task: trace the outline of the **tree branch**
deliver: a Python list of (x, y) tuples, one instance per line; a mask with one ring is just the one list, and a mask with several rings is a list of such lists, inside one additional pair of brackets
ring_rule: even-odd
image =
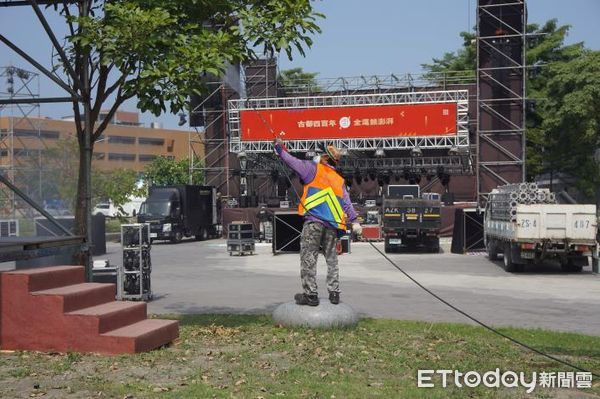
[(75, 124), (77, 133), (78, 140), (82, 139), (83, 137), (82, 119), (81, 114), (79, 108), (79, 102), (75, 101), (72, 102), (75, 120)]
[(95, 64), (92, 59), (91, 52), (90, 53), (88, 56), (88, 65), (90, 65), (90, 69), (89, 78), (90, 86), (89, 84), (90, 89), (90, 91), (93, 86), (94, 74), (98, 69), (97, 65), (100, 63)]
[(97, 120), (103, 104), (114, 91), (118, 89), (118, 93), (115, 102), (109, 111), (106, 117), (96, 129), (92, 136), (92, 140), (95, 141), (101, 135), (121, 104), (134, 95), (123, 96), (122, 91), (123, 86), (126, 82), (127, 74), (123, 73), (108, 89), (104, 90), (108, 81), (109, 76), (114, 64), (110, 64), (109, 66), (101, 66), (101, 76), (103, 77), (103, 81), (101, 82), (102, 90), (100, 90), (100, 84), (97, 91), (97, 95), (91, 116), (93, 117), (92, 122), (94, 126)]
[[(78, 141), (81, 142), (84, 136), (82, 124), (82, 116), (79, 107), (79, 101), (73, 101), (73, 108)], [(73, 45), (74, 57), (74, 63), (75, 73), (79, 78), (83, 82), (82, 66), (80, 60), (80, 49), (79, 45), (75, 44)], [(69, 28), (72, 35), (76, 34), (72, 23), (69, 21)], [(65, 11), (67, 16), (70, 17), (71, 15), (66, 4), (65, 5)], [(83, 94), (80, 87), (79, 89), (81, 95)], [(78, 26), (78, 33), (80, 32), (80, 28)]]
[(92, 141), (97, 140), (102, 133), (106, 128), (108, 124), (118, 109), (120, 105), (129, 98), (133, 96), (126, 97), (128, 96), (122, 96), (122, 87), (119, 87), (118, 91), (117, 96), (113, 105), (110, 109), (105, 117), (100, 124), (96, 129), (92, 136)]
[[(121, 77), (112, 85), (105, 91), (102, 101), (103, 102), (118, 88), (120, 88), (125, 82), (125, 80), (128, 75), (124, 73), (123, 73)], [(111, 67), (112, 69), (112, 64)]]
[(127, 83), (126, 80), (127, 75), (123, 74), (115, 84), (114, 84), (105, 92), (105, 96), (102, 104), (114, 90), (118, 87), (116, 98), (114, 103), (101, 123), (97, 128), (93, 135), (93, 140), (97, 139), (102, 133), (106, 128), (109, 122), (112, 118), (120, 106), (127, 100), (133, 97), (135, 95), (131, 94), (123, 95), (123, 86)]
[(69, 11), (67, 2), (64, 2), (63, 5), (64, 10), (69, 28), (70, 33), (72, 36), (76, 34), (75, 33), (74, 27), (72, 23), (69, 19), (70, 19), (71, 15), (70, 11)]
[(104, 102), (106, 98), (105, 91), (107, 81), (110, 69), (108, 66), (101, 65), (99, 69), (98, 84), (96, 91), (96, 99), (91, 111), (91, 117), (92, 123), (95, 123), (101, 110), (101, 107)]

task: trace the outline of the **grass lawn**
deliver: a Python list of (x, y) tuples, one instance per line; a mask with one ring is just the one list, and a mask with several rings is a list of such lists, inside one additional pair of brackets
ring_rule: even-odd
[[(240, 397), (245, 398), (297, 397), (318, 398), (521, 398), (526, 397), (555, 398), (576, 398), (600, 396), (600, 381), (595, 381), (592, 389), (537, 389), (528, 395), (523, 388), (440, 388), (441, 378), (433, 378), (437, 388), (416, 388), (417, 369), (444, 369), (485, 372), (492, 370), (526, 372), (528, 381), (533, 371), (542, 372), (574, 371), (526, 351), (480, 328), (466, 325), (365, 319), (353, 330), (324, 331), (303, 329), (290, 329), (274, 326), (268, 316), (211, 315), (176, 316), (181, 322), (181, 337), (169, 347), (146, 354), (113, 357), (73, 354), (47, 354), (24, 352), (4, 352), (0, 354), (0, 397), (88, 398), (93, 397), (137, 398), (155, 397), (168, 398)], [(596, 372), (600, 372), (600, 337), (522, 329), (501, 329), (506, 333), (551, 354)]]

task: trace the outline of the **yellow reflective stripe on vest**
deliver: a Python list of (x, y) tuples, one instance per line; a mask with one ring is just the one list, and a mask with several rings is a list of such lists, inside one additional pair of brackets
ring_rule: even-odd
[(332, 211), (334, 218), (337, 223), (341, 223), (341, 218), (343, 214), (343, 211), (332, 188), (328, 187), (312, 195), (307, 197), (304, 202), (304, 205), (308, 211), (309, 210), (325, 202)]

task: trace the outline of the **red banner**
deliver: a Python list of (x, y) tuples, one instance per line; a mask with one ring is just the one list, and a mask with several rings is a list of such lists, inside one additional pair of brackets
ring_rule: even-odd
[(356, 106), (311, 108), (276, 109), (244, 110), (240, 111), (241, 133), (241, 141), (265, 141), (274, 139), (271, 129), (278, 134), (284, 131), (283, 140), (307, 140), (361, 138), (436, 136), (455, 135), (457, 131), (457, 103), (436, 103), (434, 104)]

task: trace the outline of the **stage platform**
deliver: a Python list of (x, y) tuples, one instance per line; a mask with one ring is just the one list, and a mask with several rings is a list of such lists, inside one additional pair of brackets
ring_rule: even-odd
[[(234, 221), (246, 221), (251, 223), (254, 225), (255, 231), (259, 231), (259, 224), (258, 213), (261, 208), (253, 207), (247, 208), (227, 208), (223, 209), (223, 214), (224, 238), (227, 235), (226, 226)], [(475, 208), (475, 203), (456, 203), (455, 205), (447, 206), (442, 206), (441, 210), (442, 220), (442, 226), (440, 230), (440, 236), (445, 237), (451, 237), (453, 232), (454, 225), (455, 211), (458, 208)], [(291, 208), (265, 208), (272, 214), (279, 212), (293, 212), (297, 210), (296, 206)], [(357, 206), (354, 208), (363, 218), (366, 214), (366, 211), (376, 209)]]
[(21, 261), (25, 261), (43, 257), (58, 255), (65, 252), (70, 252), (80, 248), (84, 243), (84, 236), (61, 236), (59, 237), (4, 237), (0, 239), (0, 262)]

